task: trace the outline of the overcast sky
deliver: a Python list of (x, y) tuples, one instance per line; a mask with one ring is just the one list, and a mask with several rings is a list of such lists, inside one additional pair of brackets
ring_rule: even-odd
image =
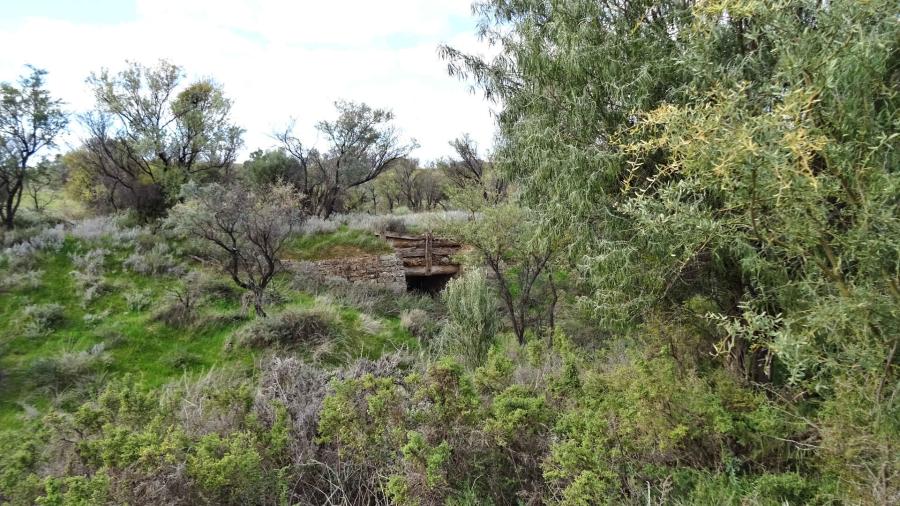
[(452, 154), (447, 141), (468, 131), (485, 149), (491, 145), (494, 129), (490, 106), (480, 96), (471, 94), (466, 84), (448, 76), (445, 63), (437, 56), (437, 45), (444, 43), (475, 53), (485, 51), (474, 36), (475, 20), (470, 11), (470, 0), (0, 0), (0, 81), (12, 81), (25, 72), (25, 63), (49, 70), (48, 85), (53, 93), (67, 102), (67, 109), (78, 113), (92, 107), (92, 98), (84, 78), (103, 67), (118, 71), (127, 59), (151, 65), (162, 57), (185, 68), (190, 78), (210, 77), (221, 83), (234, 103), (233, 116), (245, 130), (245, 152), (275, 145), (269, 134), (295, 117), (299, 133), (307, 139), (315, 138), (314, 122), (333, 117), (333, 101), (342, 98), (394, 110), (399, 128), (422, 145), (413, 155), (427, 161)]

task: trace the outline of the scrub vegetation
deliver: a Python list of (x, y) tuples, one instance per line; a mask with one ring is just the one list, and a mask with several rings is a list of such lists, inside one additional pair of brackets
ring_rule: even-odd
[[(176, 504), (427, 505), (891, 505), (900, 503), (900, 162), (899, 158), (900, 27), (895, 1), (488, 0), (475, 3), (481, 36), (495, 47), (491, 58), (440, 48), (451, 75), (469, 81), (498, 107), (498, 143), (487, 153), (465, 135), (451, 142), (455, 156), (425, 163), (409, 157), (416, 144), (398, 131), (391, 111), (345, 100), (317, 127), (324, 145), (316, 148), (287, 129), (275, 135), (281, 146), (240, 158), (243, 130), (231, 120), (232, 98), (213, 80), (185, 81), (185, 71), (172, 63), (130, 64), (118, 75), (101, 69), (87, 80), (95, 90), (96, 106), (79, 117), (87, 137), (68, 153), (56, 147), (73, 116), (47, 91), (40, 68), (0, 88), (0, 503), (14, 505)], [(384, 236), (427, 234), (458, 241), (461, 272), (437, 295), (393, 291), (295, 267), (317, 261), (394, 253)]]

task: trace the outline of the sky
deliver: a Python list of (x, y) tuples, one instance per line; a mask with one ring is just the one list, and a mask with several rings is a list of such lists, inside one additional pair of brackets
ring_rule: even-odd
[[(477, 55), (488, 51), (474, 36), (476, 20), (470, 11), (471, 0), (0, 0), (0, 81), (15, 81), (31, 65), (48, 70), (47, 85), (53, 95), (65, 100), (67, 110), (77, 113), (91, 109), (94, 101), (84, 79), (99, 69), (121, 70), (127, 60), (151, 65), (163, 58), (185, 68), (189, 79), (210, 78), (223, 85), (227, 96), (233, 100), (233, 119), (246, 130), (243, 157), (253, 150), (277, 145), (270, 135), (293, 119), (300, 137), (321, 147), (323, 143), (314, 126), (317, 121), (334, 118), (334, 101), (351, 100), (393, 110), (396, 124), (407, 138), (415, 138), (421, 147), (411, 154), (425, 162), (452, 155), (448, 141), (468, 132), (485, 151), (491, 147), (495, 130), (491, 106), (467, 84), (449, 76), (436, 48), (444, 43)], [(66, 139), (64, 148), (76, 147), (81, 135), (76, 126)]]

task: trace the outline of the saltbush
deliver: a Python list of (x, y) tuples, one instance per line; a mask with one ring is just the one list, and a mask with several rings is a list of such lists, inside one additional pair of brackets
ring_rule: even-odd
[(88, 350), (78, 351), (64, 351), (56, 355), (37, 359), (30, 365), (27, 375), (36, 386), (43, 387), (50, 387), (57, 391), (70, 387), (100, 371), (109, 363), (109, 358), (105, 350), (105, 346), (101, 343), (94, 346)]
[(123, 263), (124, 267), (134, 272), (144, 275), (152, 275), (165, 274), (171, 272), (177, 262), (171, 253), (171, 249), (168, 244), (163, 241), (152, 246), (152, 248), (145, 252), (133, 252)]
[(274, 315), (258, 318), (245, 327), (239, 330), (236, 335), (236, 343), (241, 346), (254, 347), (281, 346), (293, 346), (319, 343), (339, 339), (342, 335), (340, 324), (335, 311), (327, 306), (320, 305), (312, 308), (296, 309), (290, 309)]
[(24, 333), (30, 337), (37, 337), (49, 333), (58, 327), (65, 319), (65, 310), (62, 305), (54, 303), (30, 305), (22, 309), (22, 320)]

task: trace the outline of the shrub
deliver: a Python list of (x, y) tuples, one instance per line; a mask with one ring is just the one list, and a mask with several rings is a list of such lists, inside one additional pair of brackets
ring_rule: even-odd
[(377, 335), (383, 330), (383, 326), (381, 322), (365, 313), (360, 313), (359, 318), (360, 327), (366, 334), (373, 335)]
[(163, 364), (174, 369), (180, 369), (189, 368), (202, 362), (201, 356), (184, 350), (178, 349), (167, 355), (162, 360)]
[(341, 225), (339, 221), (323, 219), (317, 216), (310, 216), (301, 228), (301, 233), (309, 235), (328, 233), (336, 231)]
[(156, 244), (148, 251), (144, 253), (134, 252), (123, 262), (123, 266), (134, 272), (145, 275), (158, 274), (163, 274), (171, 272), (177, 262), (170, 252), (170, 248), (166, 242)]
[(6, 265), (9, 271), (13, 272), (31, 268), (35, 261), (35, 256), (42, 251), (58, 251), (62, 248), (65, 238), (65, 232), (61, 224), (56, 227), (45, 229), (32, 235), (24, 235), (7, 232), (3, 237), (3, 243), (8, 245), (0, 254), (0, 265)]
[(474, 367), (483, 363), (490, 348), (493, 344), (500, 329), (500, 321), (492, 293), (487, 284), (484, 273), (479, 269), (474, 269), (467, 272), (461, 277), (450, 280), (446, 288), (442, 293), (442, 298), (447, 308), (447, 321), (442, 331), (442, 336), (453, 350), (460, 354), (470, 366)]
[(381, 232), (389, 232), (401, 234), (404, 234), (408, 232), (408, 229), (406, 223), (402, 218), (398, 217), (390, 217), (383, 223)]
[(243, 293), (233, 283), (220, 277), (205, 274), (201, 274), (196, 281), (197, 289), (201, 296), (209, 299), (229, 301), (230, 302), (239, 302)]
[(352, 307), (362, 312), (381, 317), (400, 317), (404, 311), (416, 309), (424, 311), (430, 315), (434, 321), (440, 320), (441, 306), (438, 301), (427, 295), (407, 292), (399, 293), (384, 287), (366, 283), (350, 283), (346, 279), (338, 277), (329, 277), (323, 280), (308, 272), (298, 272), (291, 283), (293, 289), (315, 295), (323, 293), (327, 294), (342, 305)]
[(104, 271), (104, 265), (106, 257), (110, 254), (110, 251), (102, 248), (90, 250), (82, 254), (72, 253), (70, 258), (75, 268), (83, 274), (98, 277), (102, 275)]
[(75, 268), (70, 274), (74, 279), (76, 284), (82, 292), (82, 306), (85, 307), (91, 302), (100, 296), (110, 291), (111, 287), (103, 277), (105, 260), (110, 253), (107, 249), (92, 249), (82, 254), (73, 253), (69, 256)]
[(186, 326), (192, 323), (196, 316), (196, 311), (199, 300), (199, 295), (197, 292), (197, 286), (188, 278), (183, 285), (173, 287), (168, 290), (163, 302), (153, 315), (153, 319), (164, 323), (173, 327), (181, 327)]
[(32, 363), (28, 372), (28, 376), (35, 385), (42, 387), (50, 387), (58, 391), (74, 385), (85, 378), (96, 372), (108, 363), (109, 358), (105, 352), (105, 347), (102, 343), (94, 346), (90, 349), (85, 351), (65, 351), (57, 355), (38, 359)]
[(121, 217), (115, 216), (100, 216), (77, 221), (69, 233), (75, 238), (90, 242), (106, 239), (119, 245), (133, 242), (136, 237), (140, 234), (140, 229), (136, 228), (123, 229), (120, 225)]
[(49, 333), (60, 325), (65, 320), (64, 309), (60, 304), (52, 303), (47, 304), (33, 305), (26, 306), (23, 310), (23, 324), (25, 334), (30, 337), (35, 337), (44, 335)]
[(43, 275), (43, 271), (39, 270), (11, 271), (6, 274), (0, 276), (0, 291), (28, 288), (34, 289), (41, 287), (41, 279)]
[(90, 325), (95, 325), (101, 322), (110, 316), (110, 309), (106, 309), (99, 313), (87, 313), (83, 316), (83, 320), (85, 324)]
[(288, 310), (273, 316), (258, 318), (238, 332), (236, 336), (238, 345), (253, 347), (262, 347), (275, 345), (286, 346), (319, 343), (341, 337), (341, 333), (337, 316), (333, 309), (321, 306), (317, 306), (309, 309)]
[(400, 316), (400, 322), (402, 327), (408, 331), (414, 336), (422, 340), (432, 337), (434, 333), (435, 325), (431, 317), (424, 310), (418, 309), (410, 309), (402, 312)]
[(143, 290), (138, 290), (127, 292), (124, 296), (126, 304), (130, 311), (140, 311), (147, 308), (151, 302), (152, 298), (152, 291), (147, 289)]

